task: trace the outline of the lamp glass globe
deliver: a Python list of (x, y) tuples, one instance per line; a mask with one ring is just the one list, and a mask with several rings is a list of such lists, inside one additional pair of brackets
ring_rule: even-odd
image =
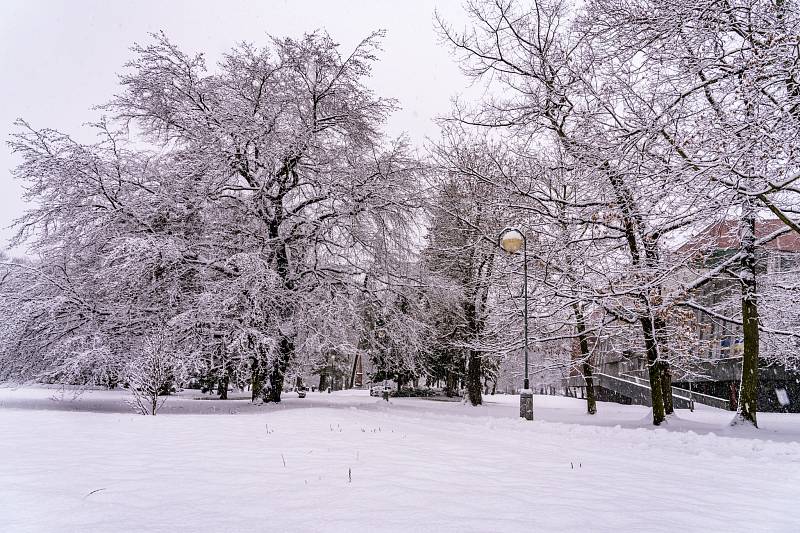
[(500, 245), (505, 252), (512, 253), (516, 253), (521, 250), (524, 244), (524, 237), (520, 231), (516, 229), (509, 229), (502, 233), (500, 240)]

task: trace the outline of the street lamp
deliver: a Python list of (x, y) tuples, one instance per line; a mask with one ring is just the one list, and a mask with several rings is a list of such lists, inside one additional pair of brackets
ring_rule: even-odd
[(498, 239), (498, 243), (501, 249), (511, 254), (515, 254), (522, 250), (523, 256), (523, 291), (524, 309), (523, 313), (524, 323), (524, 384), (523, 389), (520, 394), (520, 417), (530, 420), (533, 420), (533, 395), (530, 389), (529, 379), (528, 336), (528, 315), (527, 266), (527, 241), (525, 235), (517, 228), (509, 227), (501, 231)]

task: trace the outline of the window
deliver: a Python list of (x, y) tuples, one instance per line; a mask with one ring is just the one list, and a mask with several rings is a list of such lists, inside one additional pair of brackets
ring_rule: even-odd
[(778, 272), (785, 272), (795, 270), (800, 266), (800, 254), (794, 253), (785, 253), (780, 256), (779, 261)]

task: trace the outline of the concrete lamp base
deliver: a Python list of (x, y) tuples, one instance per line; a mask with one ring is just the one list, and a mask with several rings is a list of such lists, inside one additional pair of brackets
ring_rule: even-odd
[(522, 389), (520, 392), (520, 417), (530, 421), (533, 420), (533, 394), (532, 390), (528, 389)]

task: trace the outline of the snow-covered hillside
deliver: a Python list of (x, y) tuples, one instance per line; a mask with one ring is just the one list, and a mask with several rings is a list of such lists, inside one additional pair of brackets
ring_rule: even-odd
[(649, 429), (646, 408), (603, 404), (597, 419), (583, 414), (580, 400), (536, 396), (536, 422), (524, 422), (515, 417), (517, 396), (496, 396), (480, 409), (456, 403), (413, 399), (393, 400), (389, 406), (363, 393), (311, 394), (304, 400), (289, 398), (279, 406), (252, 406), (246, 401), (193, 400), (191, 394), (169, 400), (157, 418), (129, 414), (121, 392), (89, 391), (73, 401), (52, 389), (0, 389), (0, 530), (18, 532), (237, 531), (798, 531), (800, 522), (794, 508), (800, 476), (800, 418), (792, 415), (765, 416), (759, 433), (720, 434), (732, 414), (714, 410), (682, 412), (663, 429)]

